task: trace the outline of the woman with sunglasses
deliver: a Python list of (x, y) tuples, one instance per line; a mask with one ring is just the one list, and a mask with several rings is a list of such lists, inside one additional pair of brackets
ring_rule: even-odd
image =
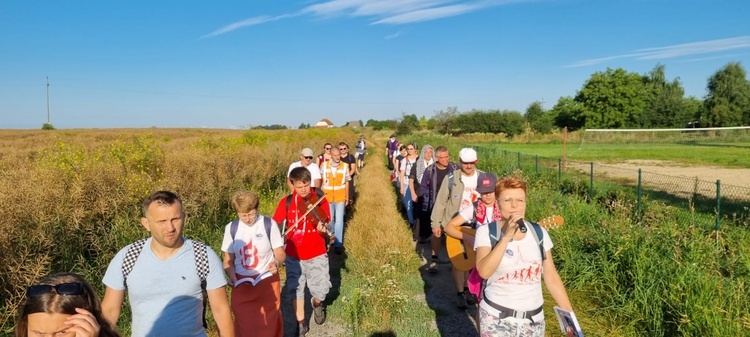
[(110, 323), (103, 318), (99, 299), (90, 284), (80, 275), (72, 273), (59, 273), (44, 278), (38, 284), (28, 287), (26, 293), (26, 299), (19, 312), (15, 330), (15, 337), (32, 337), (43, 336), (66, 337), (120, 337)]

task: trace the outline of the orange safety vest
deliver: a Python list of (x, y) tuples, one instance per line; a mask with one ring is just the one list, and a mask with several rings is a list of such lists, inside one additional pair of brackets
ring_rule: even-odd
[(342, 161), (340, 161), (337, 169), (333, 170), (331, 166), (331, 161), (325, 161), (321, 169), (323, 172), (323, 181), (321, 189), (325, 192), (326, 198), (329, 203), (333, 203), (346, 202), (347, 198), (346, 184), (347, 168), (347, 164)]

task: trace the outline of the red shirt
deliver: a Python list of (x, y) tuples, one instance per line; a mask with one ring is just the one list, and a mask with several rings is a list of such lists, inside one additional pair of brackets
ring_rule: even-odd
[[(326, 253), (326, 246), (325, 237), (318, 232), (317, 225), (308, 222), (306, 218), (301, 218), (296, 226), (286, 237), (286, 241), (285, 252), (287, 256), (301, 260), (308, 260)], [(305, 201), (294, 191), (288, 210), (286, 204), (287, 196), (281, 199), (273, 216), (273, 219), (278, 223), (287, 220), (287, 230), (293, 226), (297, 220), (298, 216), (302, 216), (306, 210)], [(323, 210), (325, 215), (325, 223), (330, 222), (330, 211), (329, 204), (323, 195), (322, 200), (317, 207)], [(310, 193), (316, 193), (313, 189)], [(299, 211), (300, 207), (303, 211)]]

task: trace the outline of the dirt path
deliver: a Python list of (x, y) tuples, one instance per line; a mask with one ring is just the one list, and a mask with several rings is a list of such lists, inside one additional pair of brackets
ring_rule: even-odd
[[(750, 169), (742, 168), (731, 168), (708, 166), (687, 166), (683, 164), (670, 161), (652, 160), (626, 160), (621, 163), (594, 164), (595, 175), (603, 174), (610, 178), (623, 179), (636, 183), (637, 181), (639, 167), (642, 172), (642, 180), (644, 184), (652, 188), (672, 193), (688, 195), (694, 191), (709, 197), (716, 196), (715, 182), (720, 179), (723, 191), (727, 187), (738, 191), (737, 194), (750, 194)], [(576, 162), (569, 162), (567, 166), (587, 173), (591, 171), (590, 163)]]

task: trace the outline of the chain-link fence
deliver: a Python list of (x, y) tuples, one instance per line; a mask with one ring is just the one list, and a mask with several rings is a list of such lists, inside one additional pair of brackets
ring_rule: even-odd
[(635, 217), (640, 220), (643, 214), (644, 201), (651, 200), (661, 202), (667, 205), (688, 210), (695, 214), (694, 221), (702, 225), (712, 225), (718, 230), (723, 220), (747, 219), (750, 215), (750, 188), (726, 183), (719, 180), (707, 181), (697, 178), (669, 175), (590, 162), (572, 161), (565, 162), (561, 159), (549, 158), (498, 149), (492, 146), (474, 146), (481, 153), (480, 157), (501, 159), (496, 162), (483, 163), (483, 168), (498, 173), (509, 164), (526, 172), (539, 174), (554, 172), (558, 178), (557, 182), (561, 189), (574, 190), (591, 200), (611, 196), (615, 187), (630, 192), (636, 201)]

